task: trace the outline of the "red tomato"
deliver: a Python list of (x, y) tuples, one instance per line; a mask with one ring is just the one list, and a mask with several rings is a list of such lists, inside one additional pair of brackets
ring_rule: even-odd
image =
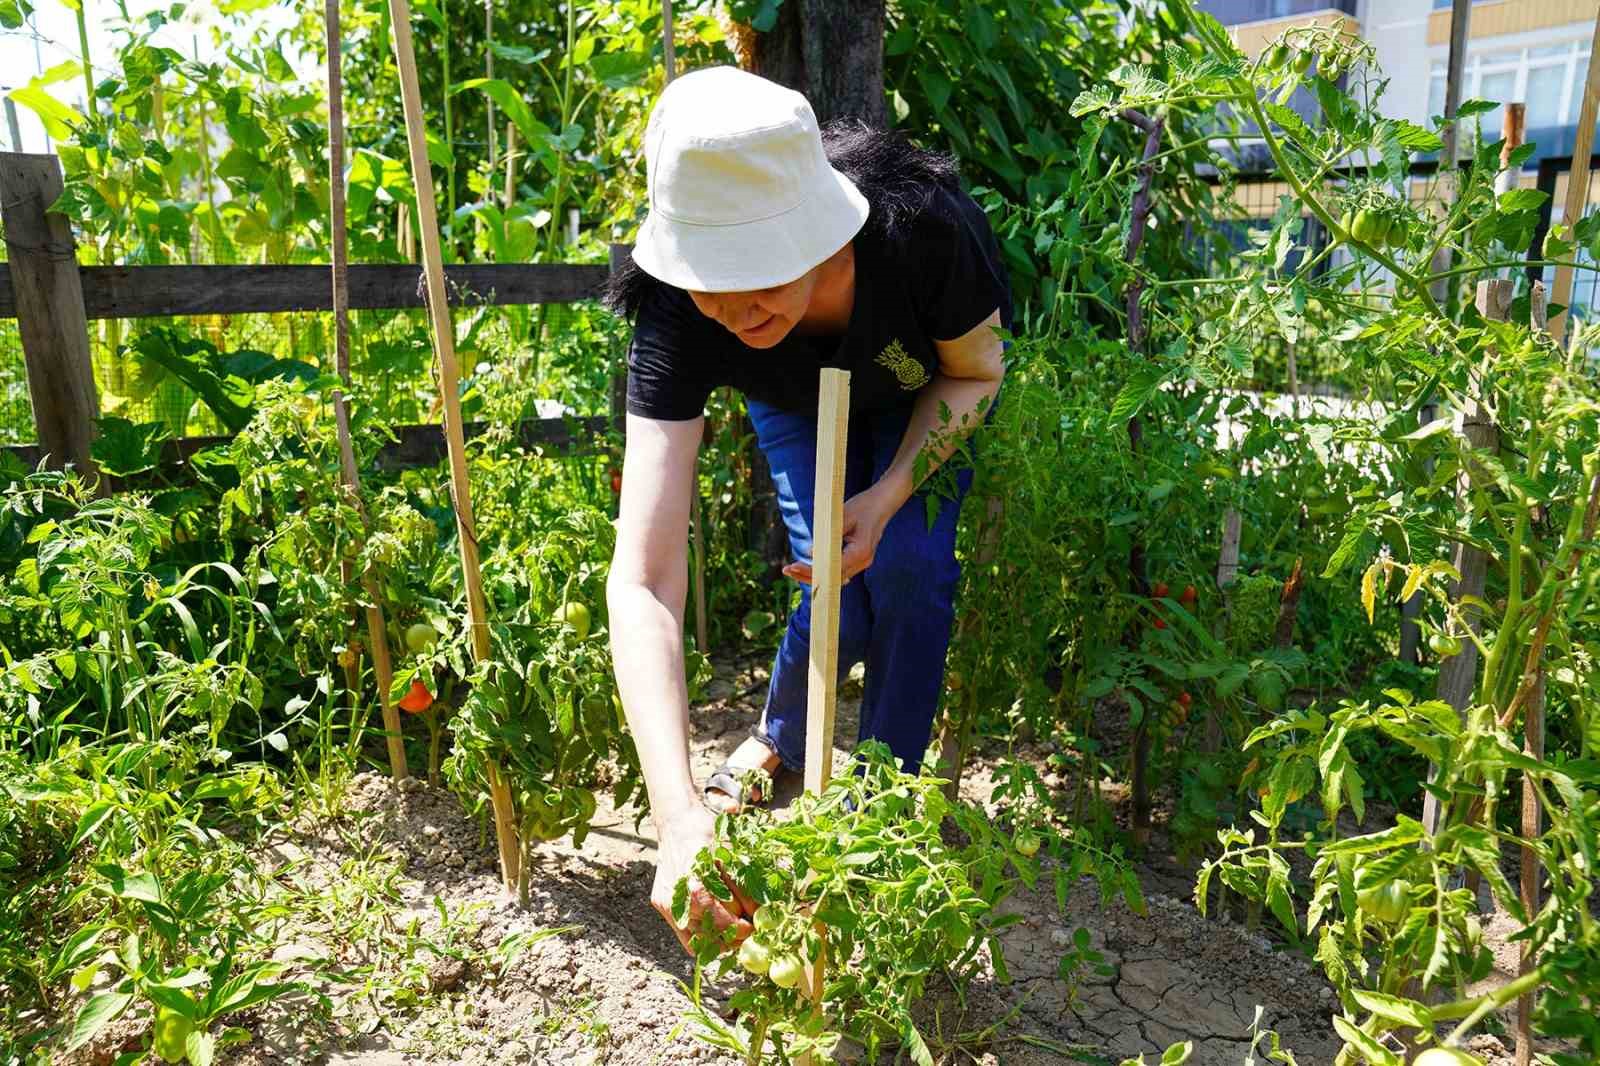
[(1163, 618), (1156, 617), (1153, 623), (1154, 627), (1159, 630), (1163, 630), (1167, 628), (1167, 624)]
[(1170, 590), (1168, 585), (1163, 582), (1156, 582), (1152, 589), (1153, 595), (1157, 598), (1164, 598), (1168, 596)]
[(1197, 602), (1197, 591), (1194, 585), (1190, 584), (1185, 587), (1180, 597), (1180, 603), (1190, 607)]
[(610, 471), (610, 484), (613, 494), (620, 495), (622, 484), (622, 475), (620, 470), (613, 467)]
[(420, 713), (426, 710), (432, 705), (434, 698), (424, 683), (420, 678), (414, 678), (406, 695), (398, 702), (398, 706), (409, 713)]
[(1186, 710), (1192, 705), (1192, 696), (1186, 691), (1181, 691), (1177, 698), (1180, 705)]

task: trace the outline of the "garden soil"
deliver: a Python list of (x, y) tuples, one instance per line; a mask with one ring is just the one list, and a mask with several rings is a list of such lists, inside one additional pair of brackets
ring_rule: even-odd
[[(541, 849), (527, 910), (500, 889), (492, 838), (451, 793), (412, 781), (397, 790), (378, 774), (357, 777), (340, 817), (307, 821), (267, 851), (281, 882), (312, 892), (347, 881), (356, 864), (391, 853), (402, 872), (384, 887), (390, 902), (373, 910), (395, 941), (411, 944), (413, 1000), (355, 992), (349, 983), (323, 984), (325, 999), (277, 1004), (237, 1019), (253, 1037), (219, 1058), (236, 1066), (294, 1063), (381, 1066), (510, 1063), (633, 1066), (680, 1063), (734, 1064), (729, 1055), (697, 1040), (685, 1018), (691, 969), (675, 937), (648, 904), (656, 848), (649, 822), (602, 802), (594, 830), (581, 850), (562, 840)], [(1191, 904), (1193, 870), (1167, 857), (1160, 835), (1140, 873), (1148, 895), (1145, 913), (1134, 913), (1120, 898), (1103, 906), (1092, 883), (1077, 886), (1061, 914), (1051, 891), (1021, 892), (1004, 905), (1024, 918), (1003, 933), (1010, 982), (980, 973), (961, 1003), (951, 989), (934, 989), (923, 1006), (923, 1025), (940, 1063), (1030, 1066), (1066, 1062), (1113, 1063), (1143, 1053), (1152, 1065), (1170, 1043), (1192, 1040), (1200, 1066), (1244, 1066), (1253, 1025), (1275, 1030), (1301, 1066), (1329, 1066), (1337, 1050), (1329, 1020), (1337, 1001), (1312, 962), (1236, 921), (1202, 919)], [(701, 780), (745, 737), (764, 693), (764, 663), (720, 661), (707, 699), (693, 711), (693, 768)], [(351, 970), (377, 961), (359, 941), (327, 943), (328, 924), (283, 931), (278, 956), (305, 977), (329, 962)], [(1085, 966), (1071, 983), (1058, 974), (1059, 961), (1087, 936), (1088, 949), (1103, 955), (1103, 973)], [(986, 802), (991, 761), (980, 751), (963, 784), (967, 799)], [(854, 738), (856, 705), (847, 692), (840, 700), (837, 758)], [(1487, 1035), (1473, 1047), (1491, 1063), (1511, 1061)], [(707, 988), (705, 1003), (714, 1010), (725, 1003), (726, 990)], [(495, 951), (515, 934), (527, 934), (520, 952)]]

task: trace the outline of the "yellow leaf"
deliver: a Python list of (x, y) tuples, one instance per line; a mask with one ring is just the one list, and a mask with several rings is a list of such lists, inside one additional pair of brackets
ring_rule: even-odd
[(1370, 625), (1374, 620), (1374, 612), (1376, 593), (1376, 581), (1379, 568), (1382, 563), (1375, 561), (1363, 574), (1361, 585), (1361, 597)]
[(1408, 576), (1399, 600), (1403, 603), (1409, 601), (1412, 596), (1420, 587), (1427, 572), (1421, 567), (1413, 564), (1407, 567)]

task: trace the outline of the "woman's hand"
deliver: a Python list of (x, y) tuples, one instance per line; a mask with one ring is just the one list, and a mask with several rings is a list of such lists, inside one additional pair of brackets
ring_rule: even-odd
[[(841, 581), (846, 583), (871, 565), (887, 524), (911, 495), (892, 476), (887, 476), (868, 489), (845, 501), (843, 507), (843, 550), (841, 560)], [(783, 568), (783, 574), (808, 585), (812, 583), (812, 567), (809, 563), (794, 562)]]
[[(692, 805), (658, 824), (658, 858), (651, 903), (673, 929), (686, 951), (693, 955), (689, 931), (699, 927), (706, 913), (710, 913), (718, 931), (734, 927), (736, 941), (742, 941), (752, 930), (746, 915), (753, 915), (756, 903), (724, 876), (724, 882), (733, 893), (734, 901), (731, 905), (716, 898), (693, 876), (693, 864), (698, 853), (714, 841), (715, 815), (702, 805)], [(678, 927), (673, 915), (672, 902), (677, 883), (684, 877), (690, 877), (688, 928)]]

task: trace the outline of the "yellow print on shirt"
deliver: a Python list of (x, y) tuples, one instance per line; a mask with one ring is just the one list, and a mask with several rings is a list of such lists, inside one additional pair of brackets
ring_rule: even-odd
[(916, 390), (927, 384), (931, 377), (925, 367), (908, 354), (899, 340), (895, 338), (876, 358), (876, 362), (892, 372), (903, 389)]

